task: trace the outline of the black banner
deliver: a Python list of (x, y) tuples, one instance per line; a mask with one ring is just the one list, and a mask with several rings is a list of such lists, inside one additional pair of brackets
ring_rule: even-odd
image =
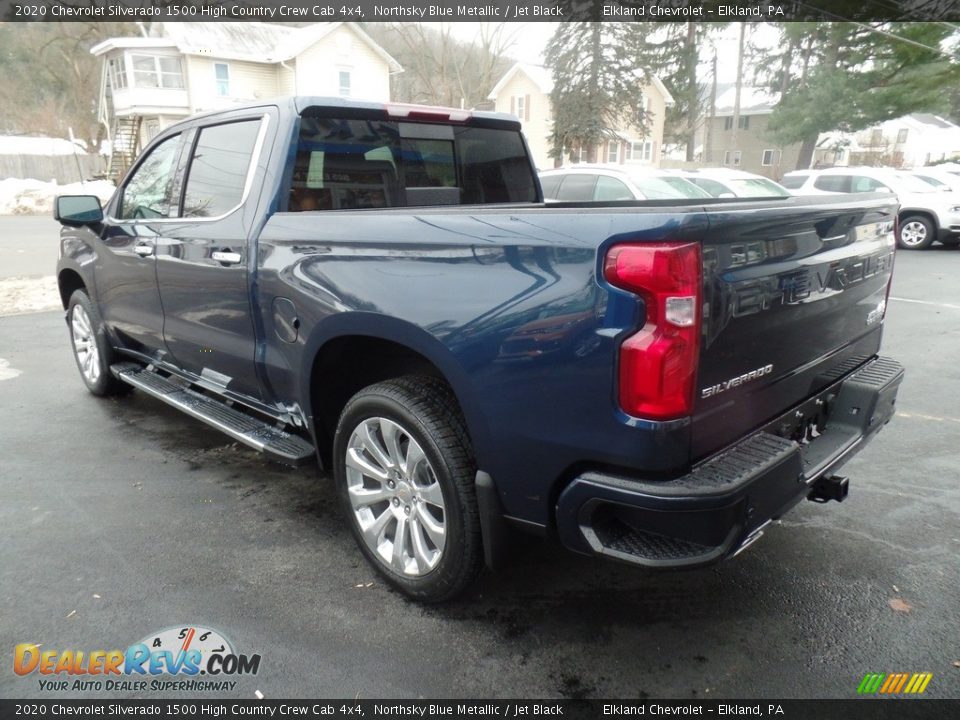
[(421, 718), (428, 720), (472, 717), (517, 720), (540, 718), (599, 718), (652, 717), (657, 718), (724, 717), (783, 718), (794, 720), (926, 720), (960, 717), (960, 700), (925, 700), (867, 699), (851, 700), (712, 700), (708, 701), (528, 700), (491, 701), (485, 700), (271, 700), (65, 700), (43, 699), (24, 701), (0, 700), (0, 718), (100, 717), (207, 718), (225, 717), (312, 718), (345, 718), (371, 720), (394, 720), (398, 718)]
[(0, 0), (0, 18), (7, 21), (243, 21), (248, 20), (278, 22), (352, 21), (373, 22), (416, 21), (436, 22), (503, 21), (531, 22), (582, 21), (628, 22), (633, 21), (842, 21), (861, 22), (884, 21), (960, 21), (960, 0), (769, 0), (765, 2), (734, 0), (727, 2), (712, 0), (342, 0), (326, 2), (322, 0)]

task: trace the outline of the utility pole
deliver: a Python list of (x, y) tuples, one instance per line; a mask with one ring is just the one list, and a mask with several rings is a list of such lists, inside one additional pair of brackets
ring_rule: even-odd
[(740, 106), (742, 83), (745, 40), (747, 23), (740, 23), (740, 30), (735, 97), (732, 122), (732, 132), (730, 146), (730, 156), (731, 164), (734, 162), (735, 154), (738, 148), (737, 138), (740, 115)]
[(717, 54), (715, 46), (713, 50), (712, 67), (712, 79), (709, 116), (705, 124), (706, 128), (704, 154), (702, 160), (705, 164), (714, 162), (713, 155), (713, 140), (716, 106), (717, 84)]

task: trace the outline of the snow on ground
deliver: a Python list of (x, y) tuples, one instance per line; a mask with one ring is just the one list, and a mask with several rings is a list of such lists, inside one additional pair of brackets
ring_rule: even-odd
[(0, 316), (59, 309), (62, 307), (55, 276), (32, 278), (20, 277), (0, 279)]
[(59, 195), (82, 194), (97, 195), (104, 204), (114, 192), (114, 185), (108, 181), (100, 180), (60, 185), (55, 182), (48, 182), (32, 179), (7, 178), (0, 180), (0, 215), (25, 214), (47, 214), (52, 212), (54, 198)]

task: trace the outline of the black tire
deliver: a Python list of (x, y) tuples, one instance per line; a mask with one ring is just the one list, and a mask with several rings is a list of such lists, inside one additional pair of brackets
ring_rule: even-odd
[(903, 217), (898, 223), (897, 244), (900, 248), (912, 250), (921, 250), (929, 248), (934, 242), (936, 233), (932, 223), (928, 218), (918, 215)]
[[(334, 475), (347, 518), (359, 547), (368, 560), (389, 583), (413, 599), (424, 602), (443, 602), (459, 594), (473, 582), (482, 568), (483, 558), (479, 517), (475, 488), (476, 466), (471, 445), (460, 409), (449, 387), (438, 379), (425, 376), (406, 376), (370, 385), (349, 399), (340, 417), (334, 440)], [(410, 465), (411, 441), (415, 440), (422, 455), (417, 467), (428, 472), (433, 492), (442, 491), (442, 523), (445, 533), (443, 547), (431, 546), (437, 552), (436, 565), (420, 574), (409, 575), (396, 569), (396, 539), (405, 525), (408, 533), (400, 542), (401, 554), (409, 547), (410, 559), (401, 559), (409, 573), (410, 563), (418, 565), (413, 572), (420, 572), (419, 561), (414, 559), (413, 528), (420, 527), (419, 541), (421, 549), (427, 535), (422, 514), (430, 508), (417, 492), (416, 499), (410, 499), (410, 489), (419, 487), (400, 475), (400, 469), (392, 470), (391, 491), (387, 490), (388, 479), (379, 480), (353, 469), (348, 478), (347, 451), (359, 449), (355, 444), (363, 427), (381, 427), (384, 419), (396, 425), (401, 438), (394, 447), (400, 447), (406, 438), (406, 467)], [(355, 490), (358, 477), (363, 491), (370, 481), (378, 492), (394, 492), (393, 496), (370, 506), (368, 518), (393, 516), (399, 519), (388, 519), (379, 532), (383, 548), (391, 525), (394, 535), (390, 545), (393, 562), (386, 562), (365, 539), (349, 488), (352, 477)], [(384, 435), (377, 435), (378, 448), (391, 455)], [(412, 507), (413, 511), (401, 527), (399, 514)], [(382, 470), (383, 463), (374, 460), (375, 469)]]
[[(96, 306), (84, 290), (75, 290), (71, 296), (67, 308), (67, 318), (72, 350), (83, 382), (91, 393), (98, 396), (106, 396), (122, 394), (130, 390), (130, 386), (115, 378), (109, 371), (109, 366), (117, 361), (116, 354), (107, 337), (102, 319)], [(89, 325), (92, 340), (95, 344), (96, 352), (91, 361), (96, 363), (98, 371), (94, 378), (84, 367), (78, 347), (78, 341), (82, 347), (82, 341), (74, 327), (76, 308), (80, 308)]]

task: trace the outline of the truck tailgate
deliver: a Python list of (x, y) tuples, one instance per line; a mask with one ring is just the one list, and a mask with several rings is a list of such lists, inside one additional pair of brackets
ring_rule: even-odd
[(795, 198), (788, 207), (757, 208), (747, 212), (735, 205), (709, 210), (709, 226), (703, 240), (704, 310), (691, 449), (694, 461), (718, 450), (813, 395), (874, 356), (879, 348), (889, 280), (893, 269), (895, 198), (861, 195), (834, 200)]

